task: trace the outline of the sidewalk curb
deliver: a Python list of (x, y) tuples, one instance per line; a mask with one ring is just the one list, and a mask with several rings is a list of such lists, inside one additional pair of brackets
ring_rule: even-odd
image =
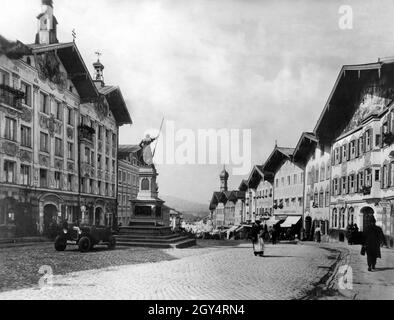
[[(339, 253), (334, 263), (330, 267), (328, 272), (316, 283), (314, 288), (301, 298), (300, 300), (321, 300), (330, 299), (330, 297), (337, 297), (339, 296), (345, 299), (354, 299), (356, 295), (349, 296), (340, 291), (336, 286), (337, 281), (336, 281), (339, 269), (343, 265), (348, 264), (350, 254), (349, 250), (343, 247), (331, 247), (322, 245), (318, 246), (323, 249), (335, 251)], [(304, 245), (311, 245), (313, 244), (304, 243)]]

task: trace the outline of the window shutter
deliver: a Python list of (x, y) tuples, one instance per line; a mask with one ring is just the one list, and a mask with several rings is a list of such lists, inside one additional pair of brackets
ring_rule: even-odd
[(339, 164), (343, 163), (342, 162), (343, 147), (341, 146), (339, 149)]
[(333, 151), (331, 155), (331, 166), (334, 166), (335, 164), (335, 154), (337, 149), (333, 149)]
[(355, 188), (355, 193), (358, 193), (360, 191), (359, 188), (360, 174), (358, 173), (354, 176), (356, 177), (355, 182), (355, 186), (354, 190)]
[(342, 178), (338, 178), (338, 195), (342, 194)]
[(363, 148), (363, 152), (365, 153), (367, 152), (366, 145), (366, 134), (367, 132), (368, 131), (364, 132), (362, 138), (363, 136), (363, 143), (362, 141)]
[(383, 170), (384, 166), (381, 166), (380, 171), (380, 183), (382, 190), (384, 187), (384, 181)]
[(357, 138), (355, 141), (354, 139), (355, 153), (355, 158), (358, 158), (359, 156), (359, 142)]
[(365, 149), (364, 148), (364, 136), (362, 135), (359, 139), (359, 155), (361, 156), (363, 153)]
[(345, 193), (348, 194), (349, 192), (349, 181), (350, 181), (349, 177), (345, 177), (344, 180), (345, 178)]
[(347, 146), (347, 161), (351, 160), (350, 159), (351, 151), (351, 143), (348, 143)]
[(392, 122), (394, 117), (393, 113), (394, 111), (394, 110), (393, 108), (390, 112), (390, 123), (389, 125), (391, 134), (392, 133), (394, 133), (394, 127)]
[(388, 183), (387, 187), (391, 187), (391, 182), (392, 184), (391, 178), (391, 174), (392, 166), (390, 162), (387, 166), (387, 171), (388, 171), (387, 173), (388, 177), (387, 179)]
[(384, 133), (383, 128), (383, 124), (380, 129), (380, 147), (383, 148), (384, 146), (383, 140), (384, 142), (383, 135)]
[(390, 110), (387, 115), (387, 132), (390, 133), (392, 132), (392, 126), (391, 122), (392, 118), (392, 114)]

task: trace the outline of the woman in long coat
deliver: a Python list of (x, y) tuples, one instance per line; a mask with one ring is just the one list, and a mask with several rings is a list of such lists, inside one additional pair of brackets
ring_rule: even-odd
[(367, 256), (368, 271), (372, 271), (372, 269), (375, 269), (376, 265), (377, 258), (381, 258), (381, 252), (380, 247), (382, 243), (387, 244), (382, 229), (376, 225), (376, 221), (374, 217), (371, 217), (370, 224), (364, 232), (364, 245)]

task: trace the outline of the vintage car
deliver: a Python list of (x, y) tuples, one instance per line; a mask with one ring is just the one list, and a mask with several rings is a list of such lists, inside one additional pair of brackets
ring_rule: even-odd
[(109, 249), (114, 249), (116, 245), (116, 240), (113, 233), (109, 227), (99, 226), (94, 226), (82, 225), (78, 226), (73, 224), (68, 224), (66, 223), (55, 239), (55, 243), (54, 243), (56, 251), (64, 251), (68, 244), (78, 245), (80, 252), (87, 252), (91, 250), (95, 245), (100, 244), (106, 244)]

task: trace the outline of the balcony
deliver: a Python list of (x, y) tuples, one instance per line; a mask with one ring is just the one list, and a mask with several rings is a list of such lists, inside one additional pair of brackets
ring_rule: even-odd
[(80, 140), (86, 140), (92, 143), (93, 143), (93, 135), (95, 134), (95, 130), (91, 127), (86, 125), (83, 125), (79, 126), (79, 134)]
[(6, 85), (2, 84), (0, 84), (0, 103), (3, 103), (12, 107), (16, 109), (21, 110), (22, 106), (21, 100), (23, 99), (25, 95), (24, 92), (18, 90)]

